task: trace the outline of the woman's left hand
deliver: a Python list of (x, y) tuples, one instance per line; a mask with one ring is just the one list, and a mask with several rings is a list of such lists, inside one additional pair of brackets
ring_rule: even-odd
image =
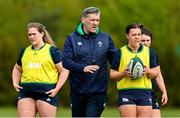
[(45, 93), (49, 95), (49, 97), (54, 97), (57, 93), (58, 91), (56, 89), (52, 89), (48, 91)]

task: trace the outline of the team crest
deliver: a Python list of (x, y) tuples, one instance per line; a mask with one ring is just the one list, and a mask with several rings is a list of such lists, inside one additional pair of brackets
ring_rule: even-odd
[(77, 44), (78, 46), (83, 45), (82, 42), (77, 42)]
[(99, 47), (102, 47), (102, 42), (100, 40), (98, 43)]

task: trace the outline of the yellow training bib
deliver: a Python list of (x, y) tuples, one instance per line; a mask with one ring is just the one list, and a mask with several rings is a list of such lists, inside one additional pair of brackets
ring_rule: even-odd
[[(145, 46), (142, 46), (142, 49), (140, 51), (136, 52), (132, 52), (127, 46), (128, 45), (121, 47), (121, 55), (120, 62), (119, 71), (124, 71), (124, 69), (128, 66), (129, 62), (132, 58), (136, 56), (140, 58), (145, 66), (148, 67), (150, 67), (150, 55), (149, 48)], [(148, 79), (146, 75), (142, 76), (140, 79), (134, 80), (132, 80), (128, 78), (123, 78), (117, 82), (117, 88), (118, 90), (127, 89), (152, 89), (151, 79)]]
[(21, 61), (22, 61), (22, 71), (23, 71), (21, 79), (21, 83), (43, 83), (52, 84), (57, 83), (58, 79), (58, 73), (57, 69), (56, 69), (50, 53), (50, 49), (51, 45), (47, 44), (44, 44), (46, 45), (39, 50), (33, 50), (31, 45), (26, 48)]

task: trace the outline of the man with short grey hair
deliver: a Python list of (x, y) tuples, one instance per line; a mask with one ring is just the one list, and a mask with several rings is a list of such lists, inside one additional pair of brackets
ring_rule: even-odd
[(108, 60), (111, 65), (111, 69), (117, 70), (119, 65), (115, 65), (115, 61), (117, 56), (115, 47), (113, 42), (110, 36), (106, 33), (99, 30), (100, 14), (100, 10), (95, 7), (88, 7), (83, 10), (82, 15), (81, 21), (76, 30), (76, 31), (68, 35), (65, 42), (63, 52), (63, 62), (62, 60), (63, 65), (66, 69), (70, 70), (70, 77), (71, 97), (72, 113), (72, 117), (100, 117), (104, 109), (105, 104), (107, 95), (107, 91), (108, 79), (109, 75), (107, 66)]
[(86, 7), (82, 13), (82, 17), (87, 17), (89, 13), (90, 14), (91, 13), (100, 14), (100, 9), (95, 7), (88, 7), (87, 9)]

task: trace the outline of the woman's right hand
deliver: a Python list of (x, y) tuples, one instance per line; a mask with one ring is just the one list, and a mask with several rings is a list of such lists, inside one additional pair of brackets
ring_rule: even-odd
[(19, 90), (23, 88), (19, 85), (22, 73), (22, 67), (20, 66), (16, 63), (14, 66), (12, 74), (12, 78), (13, 86), (17, 92), (21, 91)]
[(129, 68), (126, 68), (123, 72), (124, 77), (126, 77), (130, 79), (132, 79), (132, 75)]

